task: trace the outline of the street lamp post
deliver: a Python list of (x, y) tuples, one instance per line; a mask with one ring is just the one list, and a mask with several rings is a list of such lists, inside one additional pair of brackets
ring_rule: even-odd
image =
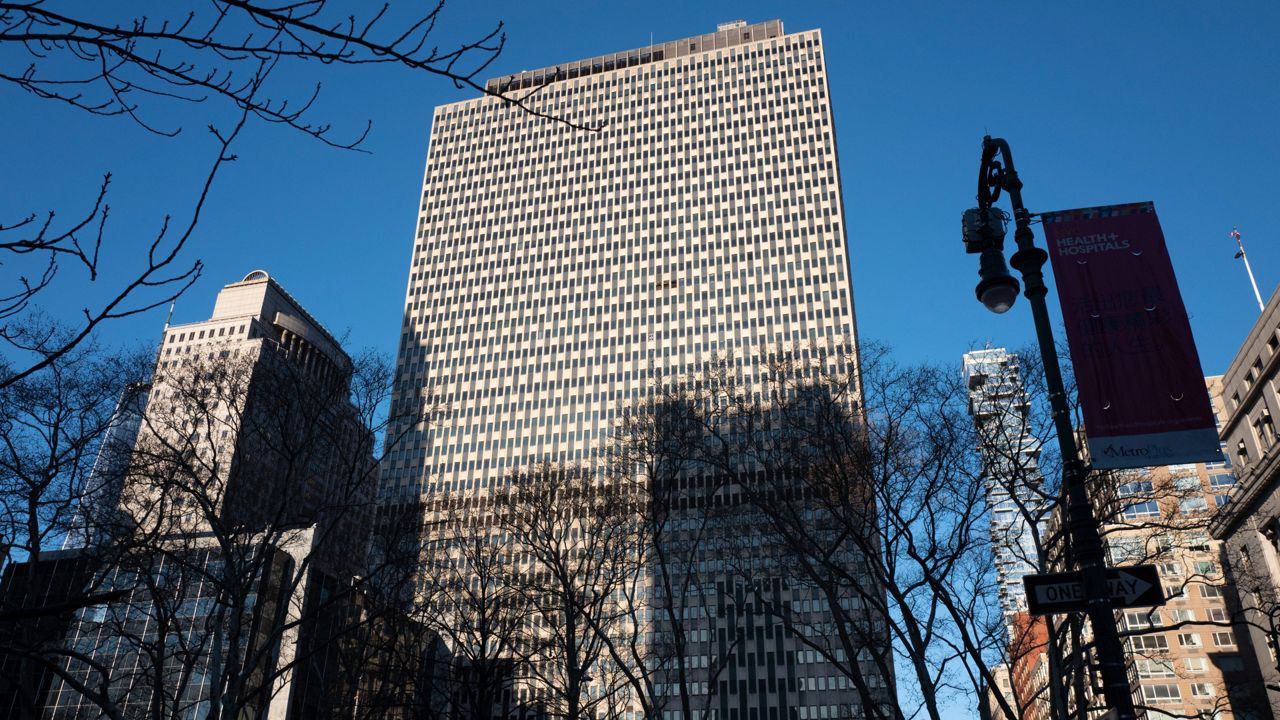
[(1020, 182), (1007, 141), (986, 136), (984, 140), (978, 190), (979, 208), (964, 213), (965, 243), (969, 253), (981, 253), (978, 299), (996, 314), (1006, 312), (1015, 301), (1019, 283), (1005, 268), (1003, 250), (1003, 214), (993, 206), (1002, 191), (1007, 192), (1012, 205), (1017, 249), (1010, 261), (1022, 276), (1026, 296), (1031, 306), (1056, 434), (1062, 455), (1068, 522), (1074, 560), (1081, 573), (1087, 615), (1090, 620), (1106, 704), (1119, 720), (1136, 719), (1132, 693), (1107, 582), (1105, 556), (1098, 523), (1087, 494), (1086, 481), (1087, 472), (1077, 448), (1046, 301), (1047, 290), (1042, 269), (1049, 255), (1035, 244), (1030, 224), (1031, 215), (1023, 205)]

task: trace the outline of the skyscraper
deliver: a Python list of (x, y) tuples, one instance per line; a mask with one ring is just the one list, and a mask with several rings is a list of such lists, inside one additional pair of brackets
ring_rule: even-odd
[(1003, 663), (993, 669), (1011, 706), (1020, 709), (1026, 720), (1050, 717), (1051, 706), (1043, 678), (1054, 672), (1045, 649), (1049, 620), (1028, 615), (1023, 576), (1046, 569), (1039, 550), (1046, 545), (1046, 501), (1039, 464), (1040, 441), (1032, 432), (1027, 411), (1029, 404), (1018, 355), (999, 347), (964, 353), (963, 366), (969, 393), (969, 412), (975, 422), (983, 465), (983, 479), (990, 516), (990, 531), (1000, 603), (1008, 639)]
[[(643, 401), (657, 385), (694, 372), (712, 359), (730, 359), (730, 370), (744, 386), (759, 386), (768, 354), (781, 346), (818, 357), (855, 347), (855, 322), (830, 98), (821, 35), (817, 30), (786, 34), (777, 20), (757, 24), (729, 23), (708, 34), (519, 73), (489, 81), (487, 89), (521, 99), (530, 112), (488, 95), (435, 109), (404, 312), (393, 413), (430, 407), (442, 410), (440, 423), (392, 427), (395, 444), (383, 471), (383, 501), (422, 502), (429, 513), (449, 504), (480, 503), (514, 472), (544, 461), (595, 466), (620, 412)], [(798, 678), (793, 648), (774, 654), (768, 672), (772, 712), (789, 706), (793, 717), (824, 717), (846, 706), (850, 692), (842, 678)], [(790, 688), (790, 700), (778, 701), (778, 687)]]
[(1022, 379), (1018, 356), (1000, 347), (970, 352), (964, 355), (964, 370), (969, 390), (969, 410), (978, 429), (984, 466), (984, 482), (991, 515), (991, 532), (1000, 592), (1000, 601), (1008, 627), (1013, 628), (1013, 615), (1028, 608), (1022, 578), (1044, 568), (1037, 548), (1044, 543), (1042, 523), (1032, 520), (1045, 518), (1046, 502), (1042, 491), (1043, 480), (1039, 468), (1040, 441), (1032, 432), (1026, 412), (1028, 398)]
[[(130, 388), (117, 408), (81, 510), (77, 536), (92, 543), (50, 554), (21, 573), (8, 572), (3, 589), (19, 599), (62, 591), (75, 613), (59, 614), (63, 627), (24, 631), (56, 673), (22, 700), (56, 718), (100, 717), (108, 712), (202, 717), (216, 709), (230, 716), (325, 717), (350, 704), (365, 663), (349, 658), (367, 602), (355, 573), (364, 571), (377, 477), (372, 455), (373, 434), (362, 422), (352, 394), (355, 364), (320, 324), (266, 272), (255, 271), (221, 289), (209, 320), (166, 327), (151, 383)], [(81, 605), (80, 598), (96, 594), (98, 601)]]
[(221, 289), (209, 320), (166, 327), (149, 396), (133, 453), (133, 476), (125, 486), (124, 509), (136, 514), (140, 526), (157, 519), (149, 504), (183, 487), (169, 479), (177, 465), (194, 465), (202, 476), (198, 485), (206, 513), (176, 513), (163, 521), (190, 523), (181, 530), (203, 532), (212, 522), (246, 530), (321, 522), (329, 515), (344, 528), (335, 534), (353, 545), (334, 556), (352, 573), (361, 567), (368, 517), (377, 484), (370, 431), (362, 425), (351, 398), (353, 363), (336, 339), (266, 272), (256, 270)]

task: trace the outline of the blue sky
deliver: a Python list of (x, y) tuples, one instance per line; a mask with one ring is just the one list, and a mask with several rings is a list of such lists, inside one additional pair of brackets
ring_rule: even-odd
[[(492, 67), (493, 76), (645, 44), (710, 31), (721, 20), (782, 18), (789, 30), (822, 28), (827, 48), (860, 334), (895, 346), (906, 360), (952, 361), (974, 344), (1024, 345), (1033, 338), (1025, 301), (1006, 317), (990, 316), (973, 298), (977, 259), (963, 254), (958, 231), (959, 212), (973, 203), (979, 144), (985, 132), (1011, 141), (1032, 211), (1154, 199), (1170, 246), (1206, 373), (1223, 372), (1258, 313), (1228, 231), (1240, 226), (1265, 298), (1280, 280), (1280, 222), (1276, 212), (1280, 181), (1280, 54), (1275, 53), (1280, 7), (1273, 3), (844, 3), (662, 2), (642, 3), (462, 3), (446, 8), (438, 34), (441, 45), (504, 20), (508, 47)], [(314, 116), (353, 136), (373, 120), (365, 154), (332, 150), (279, 128), (257, 124), (236, 148), (241, 158), (222, 175), (187, 256), (206, 261), (205, 277), (178, 303), (175, 322), (206, 318), (218, 287), (259, 266), (271, 272), (325, 324), (356, 346), (395, 351), (432, 107), (473, 95), (433, 78), (393, 70), (357, 71), (302, 69), (297, 82), (326, 81)], [(185, 130), (173, 140), (148, 135), (121, 118), (92, 118), (5, 87), (0, 129), (6, 141), (0, 219), (57, 208), (63, 217), (88, 206), (101, 172), (114, 172), (108, 276), (127, 267), (165, 214), (185, 215), (211, 147), (200, 109), (157, 107), (151, 118)], [(112, 342), (149, 341), (159, 333), (163, 311), (113, 326), (103, 337)], [(68, 284), (52, 306), (55, 314), (76, 312), (86, 296)]]
[[(504, 20), (509, 42), (492, 76), (647, 44), (711, 31), (722, 20), (781, 18), (791, 31), (822, 28), (827, 49), (860, 335), (896, 346), (903, 360), (957, 362), (962, 351), (986, 343), (1021, 347), (1033, 339), (1025, 300), (1007, 316), (992, 316), (974, 300), (977, 259), (962, 253), (959, 212), (973, 204), (980, 140), (986, 132), (1011, 141), (1032, 211), (1153, 200), (1160, 215), (1207, 374), (1223, 372), (1258, 313), (1228, 232), (1239, 225), (1265, 297), (1280, 283), (1280, 137), (1275, 130), (1280, 113), (1280, 4), (1272, 2), (873, 3), (645, 2), (512, 3), (459, 0), (441, 19), (438, 41), (443, 46)], [(176, 323), (207, 318), (217, 289), (256, 268), (265, 268), (350, 347), (395, 352), (432, 107), (474, 95), (443, 82), (390, 69), (351, 71), (309, 68), (280, 79), (326, 82), (314, 116), (353, 137), (372, 119), (374, 128), (362, 154), (328, 149), (275, 126), (254, 125), (236, 148), (241, 158), (221, 177), (186, 257), (206, 262), (204, 278), (177, 304)], [(0, 224), (53, 208), (66, 218), (88, 207), (102, 172), (114, 172), (106, 275), (115, 278), (131, 267), (166, 213), (185, 216), (212, 148), (198, 109), (156, 108), (152, 120), (185, 129), (176, 140), (150, 136), (121, 118), (94, 118), (1, 86)], [(164, 310), (111, 325), (101, 336), (108, 343), (151, 343), (159, 336)], [(94, 294), (67, 282), (48, 305), (54, 316), (72, 317)]]

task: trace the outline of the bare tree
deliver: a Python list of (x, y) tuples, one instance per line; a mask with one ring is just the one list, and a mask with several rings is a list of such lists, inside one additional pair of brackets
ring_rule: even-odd
[[(60, 542), (72, 531), (82, 496), (93, 490), (90, 484), (95, 462), (102, 451), (103, 435), (111, 423), (124, 387), (144, 379), (150, 360), (141, 353), (111, 353), (90, 343), (50, 364), (46, 372), (22, 379), (0, 394), (0, 508), (0, 569), (16, 559), (38, 562), (43, 551)], [(67, 336), (51, 324), (42, 330), (47, 336), (40, 350), (51, 354), (63, 345)]]
[[(0, 393), (0, 571), (4, 572), (0, 594), (0, 684), (0, 712), (20, 717), (37, 717), (40, 698), (30, 695), (47, 681), (53, 662), (43, 651), (49, 643), (61, 641), (63, 618), (84, 608), (118, 598), (120, 594), (93, 585), (89, 560), (47, 561), (48, 552), (72, 540), (84, 540), (84, 499), (100, 491), (99, 485), (119, 479), (103, 460), (119, 452), (108, 430), (118, 419), (122, 388), (144, 377), (151, 358), (139, 352), (110, 352), (91, 342), (59, 357), (44, 372), (24, 378)], [(59, 347), (66, 334), (47, 318), (28, 318), (46, 338), (40, 350)], [(106, 698), (103, 686), (82, 686), (86, 696)]]
[(419, 572), (427, 580), (418, 600), (425, 620), (452, 650), (451, 683), (456, 716), (480, 720), (490, 720), (496, 712), (505, 716), (519, 705), (511, 696), (516, 680), (528, 675), (522, 656), (527, 621), (534, 609), (514, 566), (521, 549), (507, 538), (493, 530), (493, 525), (455, 509), (448, 510), (445, 519), (427, 535), (425, 558)]
[(117, 505), (133, 528), (93, 557), (98, 568), (89, 586), (114, 597), (76, 615), (76, 645), (52, 644), (42, 650), (58, 677), (52, 692), (64, 701), (98, 687), (103, 711), (163, 718), (195, 711), (213, 717), (233, 717), (279, 705), (327, 715), (349, 704), (359, 681), (356, 669), (325, 665), (342, 656), (336, 645), (357, 642), (379, 618), (369, 608), (364, 556), (375, 497), (374, 426), (369, 425), (391, 385), (386, 364), (370, 356), (332, 370), (300, 361), (266, 339), (254, 348), (237, 348), (235, 356), (200, 358), (159, 369)]
[[(630, 577), (618, 587), (628, 627), (620, 642), (602, 632), (611, 658), (627, 679), (646, 717), (669, 712), (674, 701), (680, 718), (708, 717), (725, 663), (716, 648), (716, 621), (706, 610), (716, 604), (705, 592), (717, 575), (706, 567), (713, 527), (712, 501), (727, 477), (723, 471), (728, 444), (721, 434), (725, 411), (718, 401), (725, 389), (724, 367), (709, 366), (703, 374), (655, 389), (647, 400), (623, 411), (609, 439), (607, 472), (610, 486), (645, 499), (638, 505)], [(707, 668), (691, 661), (704, 657), (713, 659)]]
[[(63, 222), (53, 210), (0, 222), (0, 250), (14, 278), (0, 295), (0, 340), (28, 358), (5, 368), (0, 390), (38, 371), (84, 341), (103, 323), (168, 304), (199, 278), (201, 262), (183, 259), (214, 181), (225, 164), (236, 159), (232, 143), (250, 120), (281, 126), (335, 148), (358, 149), (372, 126), (339, 132), (312, 112), (327, 67), (397, 67), (494, 96), (515, 109), (562, 122), (528, 100), (546, 85), (524, 92), (500, 92), (486, 88), (479, 79), (505, 46), (502, 23), (480, 37), (442, 45), (438, 40), (443, 1), (405, 13), (388, 5), (356, 11), (330, 0), (272, 3), (255, 0), (232, 0), (164, 6), (151, 15), (134, 14), (117, 4), (68, 8), (42, 0), (0, 3), (0, 47), (7, 49), (0, 67), (0, 84), (95, 116), (125, 118), (153, 135), (167, 139), (183, 132), (185, 123), (209, 128), (215, 139), (212, 161), (183, 221), (164, 216), (139, 267), (102, 292), (100, 302), (85, 307), (78, 326), (50, 346), (51, 337), (18, 320), (38, 311), (43, 293), (98, 284), (121, 259), (112, 257), (108, 228), (110, 174), (105, 174), (87, 209)], [(275, 79), (280, 75), (309, 78), (304, 88)], [(73, 280), (64, 276), (68, 267), (78, 274)]]
[(498, 514), (499, 527), (519, 555), (518, 569), (521, 589), (531, 612), (520, 656), (543, 715), (574, 720), (604, 716), (613, 718), (629, 697), (626, 676), (608, 654), (606, 637), (628, 632), (626, 607), (620, 607), (626, 585), (634, 576), (637, 504), (645, 499), (625, 487), (614, 487), (594, 472), (581, 468), (543, 465), (510, 476), (504, 496), (495, 503), (505, 510)]
[(861, 713), (869, 717), (905, 717), (915, 712), (888, 690), (894, 678), (894, 648), (912, 671), (920, 707), (932, 718), (940, 717), (939, 697), (971, 671), (980, 677), (988, 639), (983, 599), (989, 595), (984, 562), (989, 549), (979, 530), (984, 514), (980, 485), (964, 431), (962, 397), (936, 370), (896, 367), (885, 350), (864, 346), (860, 361), (850, 353), (809, 357), (781, 352), (769, 370), (767, 399), (746, 411), (752, 422), (752, 458), (760, 470), (747, 487), (752, 504), (775, 539), (775, 564), (795, 590), (791, 602), (762, 602), (819, 662), (838, 672), (858, 698)]

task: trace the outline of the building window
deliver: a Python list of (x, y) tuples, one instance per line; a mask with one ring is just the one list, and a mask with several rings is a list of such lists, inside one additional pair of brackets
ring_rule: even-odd
[(1162, 634), (1156, 634), (1152, 635), (1146, 635), (1132, 636), (1127, 639), (1128, 647), (1131, 652), (1138, 653), (1147, 653), (1167, 651), (1169, 647), (1166, 637)]
[(1187, 491), (1200, 490), (1202, 486), (1200, 479), (1197, 475), (1192, 475), (1188, 476), (1181, 476), (1173, 478), (1173, 484), (1176, 490)]
[(1152, 481), (1148, 480), (1139, 480), (1121, 484), (1117, 489), (1118, 494), (1122, 496), (1141, 495), (1146, 495), (1151, 496), (1154, 492), (1154, 487)]
[(1234, 475), (1229, 473), (1216, 473), (1209, 476), (1209, 483), (1212, 488), (1222, 488), (1234, 486), (1236, 483), (1236, 479)]
[(1136, 630), (1145, 629), (1150, 627), (1150, 623), (1146, 617), (1146, 614), (1141, 612), (1125, 612), (1123, 619), (1123, 628), (1129, 630)]
[(1193, 697), (1204, 698), (1214, 697), (1215, 691), (1213, 683), (1193, 683), (1191, 686), (1191, 694)]
[(1202, 657), (1188, 657), (1183, 659), (1184, 669), (1190, 673), (1203, 673), (1208, 671), (1208, 664), (1206, 658)]
[(1261, 447), (1268, 448), (1273, 445), (1276, 439), (1276, 430), (1269, 409), (1263, 408), (1260, 414), (1253, 424), (1254, 431)]
[(1236, 643), (1233, 632), (1229, 631), (1221, 631), (1212, 633), (1214, 645), (1217, 647), (1234, 647)]
[(1188, 533), (1185, 538), (1185, 547), (1189, 550), (1199, 552), (1209, 552), (1210, 548), (1208, 536), (1202, 533)]
[(1112, 562), (1118, 564), (1130, 563), (1142, 560), (1145, 556), (1145, 543), (1143, 538), (1134, 538), (1121, 537), (1109, 539), (1108, 544)]
[(1177, 637), (1179, 645), (1183, 647), (1201, 647), (1203, 643), (1199, 633), (1180, 633)]
[(1142, 686), (1144, 699), (1151, 704), (1169, 704), (1176, 703), (1181, 701), (1180, 689), (1177, 684), (1153, 684)]
[(1183, 498), (1179, 500), (1179, 508), (1181, 513), (1186, 514), (1193, 514), (1202, 512), (1208, 509), (1208, 504), (1206, 498), (1202, 495)]
[(1144, 678), (1171, 678), (1176, 676), (1172, 662), (1167, 660), (1139, 658), (1135, 660), (1135, 664), (1139, 677)]
[(1157, 503), (1153, 500), (1148, 500), (1127, 505), (1122, 512), (1123, 517), (1132, 519), (1155, 516), (1159, 515), (1159, 508)]
[(1152, 627), (1159, 627), (1163, 625), (1163, 621), (1159, 611), (1154, 609), (1150, 611), (1126, 611), (1123, 616), (1125, 629), (1144, 629)]

